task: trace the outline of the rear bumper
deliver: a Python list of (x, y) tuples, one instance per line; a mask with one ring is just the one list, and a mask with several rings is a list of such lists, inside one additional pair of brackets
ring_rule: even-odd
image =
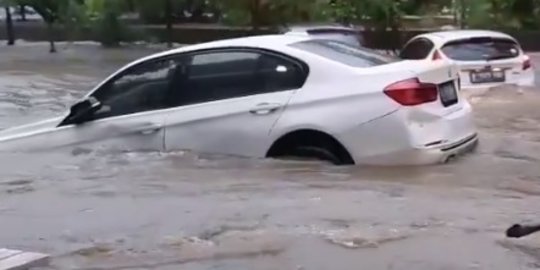
[(356, 164), (384, 166), (407, 165), (426, 165), (446, 162), (450, 159), (475, 149), (479, 141), (473, 119), (471, 105), (467, 102), (463, 102), (462, 108), (446, 115), (439, 115), (407, 109), (403, 109), (349, 131), (340, 138), (354, 158)]
[(416, 164), (420, 165), (425, 164), (430, 164), (445, 163), (450, 160), (454, 158), (473, 151), (478, 146), (479, 140), (477, 134), (473, 134), (460, 140), (450, 144), (433, 147), (425, 148), (418, 148), (404, 153), (404, 156), (407, 156), (412, 164)]
[(469, 82), (471, 81), (467, 78), (463, 78), (464, 74), (460, 74), (462, 83), (461, 88), (464, 90), (468, 90), (486, 89), (505, 85), (523, 87), (535, 87), (535, 74), (533, 69), (529, 69), (529, 70), (522, 72), (518, 74), (513, 74), (507, 77), (507, 81), (500, 83), (488, 83), (474, 84)]
[(453, 159), (475, 150), (479, 143), (479, 139), (476, 133), (452, 143), (430, 147), (411, 147), (375, 156), (359, 157), (355, 160), (356, 164), (386, 166), (396, 166), (403, 165), (407, 166), (426, 165), (438, 164), (445, 163)]

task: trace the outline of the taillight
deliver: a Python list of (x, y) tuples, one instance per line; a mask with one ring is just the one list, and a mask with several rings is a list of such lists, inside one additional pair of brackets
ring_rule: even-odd
[(435, 50), (434, 54), (433, 52), (432, 60), (438, 60), (442, 59), (440, 52), (437, 50)]
[(529, 57), (527, 55), (526, 58), (524, 62), (522, 64), (522, 70), (526, 70), (532, 67), (531, 61)]
[(413, 78), (406, 80), (397, 82), (392, 84), (388, 86), (384, 89), (384, 93), (398, 103), (405, 106), (412, 106), (430, 102), (436, 101), (438, 97), (438, 88), (436, 84), (426, 83), (421, 83), (418, 78)]

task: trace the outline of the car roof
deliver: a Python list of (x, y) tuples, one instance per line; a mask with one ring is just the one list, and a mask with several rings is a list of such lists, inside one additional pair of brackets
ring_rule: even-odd
[(258, 35), (245, 37), (225, 39), (201, 43), (192, 45), (188, 45), (154, 54), (143, 59), (147, 59), (179, 53), (192, 51), (216, 48), (239, 47), (246, 47), (266, 49), (273, 49), (280, 47), (287, 46), (291, 44), (312, 39), (311, 37), (305, 36), (272, 34), (274, 35)]
[(338, 30), (356, 31), (356, 28), (350, 27), (335, 23), (336, 24), (330, 23), (309, 23), (307, 24), (296, 24), (288, 26), (284, 28), (284, 31), (297, 32), (304, 32), (316, 30)]
[(495, 31), (487, 30), (450, 30), (444, 31), (432, 32), (416, 36), (419, 37), (424, 37), (430, 39), (435, 42), (442, 44), (452, 41), (477, 37), (484, 37), (505, 38), (515, 40), (513, 37), (504, 33)]

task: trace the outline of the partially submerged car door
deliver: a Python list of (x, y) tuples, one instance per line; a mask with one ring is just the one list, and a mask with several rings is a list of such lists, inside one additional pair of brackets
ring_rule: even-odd
[(86, 106), (87, 110), (96, 104), (95, 111), (84, 112), (84, 101), (74, 106), (70, 115), (55, 128), (27, 134), (11, 143), (12, 150), (35, 150), (78, 146), (92, 149), (103, 148), (110, 150), (132, 151), (137, 150), (162, 150), (164, 139), (164, 111), (167, 107), (171, 78), (179, 62), (172, 58), (162, 58), (141, 63), (125, 70), (104, 83), (86, 99), (95, 101)]
[(167, 150), (193, 150), (197, 152), (262, 157), (271, 143), (269, 135), (271, 129), (278, 119), (293, 94), (302, 87), (307, 77), (308, 66), (297, 60), (275, 52), (245, 48), (229, 48), (198, 52), (190, 55), (186, 72), (183, 77), (177, 79), (173, 91), (172, 99), (178, 108), (172, 110), (167, 116), (166, 125), (165, 146)]

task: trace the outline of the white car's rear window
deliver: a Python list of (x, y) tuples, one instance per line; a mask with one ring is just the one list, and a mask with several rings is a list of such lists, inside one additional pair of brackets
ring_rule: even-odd
[(520, 46), (514, 41), (510, 39), (504, 38), (478, 37), (480, 38), (474, 38), (449, 42), (442, 47), (442, 50), (445, 55), (451, 59), (461, 61), (482, 61), (489, 60), (508, 59), (517, 57), (520, 53)]
[(338, 41), (357, 47), (363, 46), (363, 40), (362, 36), (359, 32), (355, 30), (341, 29), (333, 29), (318, 28), (312, 29), (307, 31), (309, 35), (319, 38)]
[(290, 46), (336, 61), (354, 67), (371, 67), (390, 63), (400, 61), (398, 58), (383, 54), (376, 51), (365, 48), (361, 48), (347, 44), (343, 42), (333, 40), (317, 39), (304, 41), (291, 44)]

